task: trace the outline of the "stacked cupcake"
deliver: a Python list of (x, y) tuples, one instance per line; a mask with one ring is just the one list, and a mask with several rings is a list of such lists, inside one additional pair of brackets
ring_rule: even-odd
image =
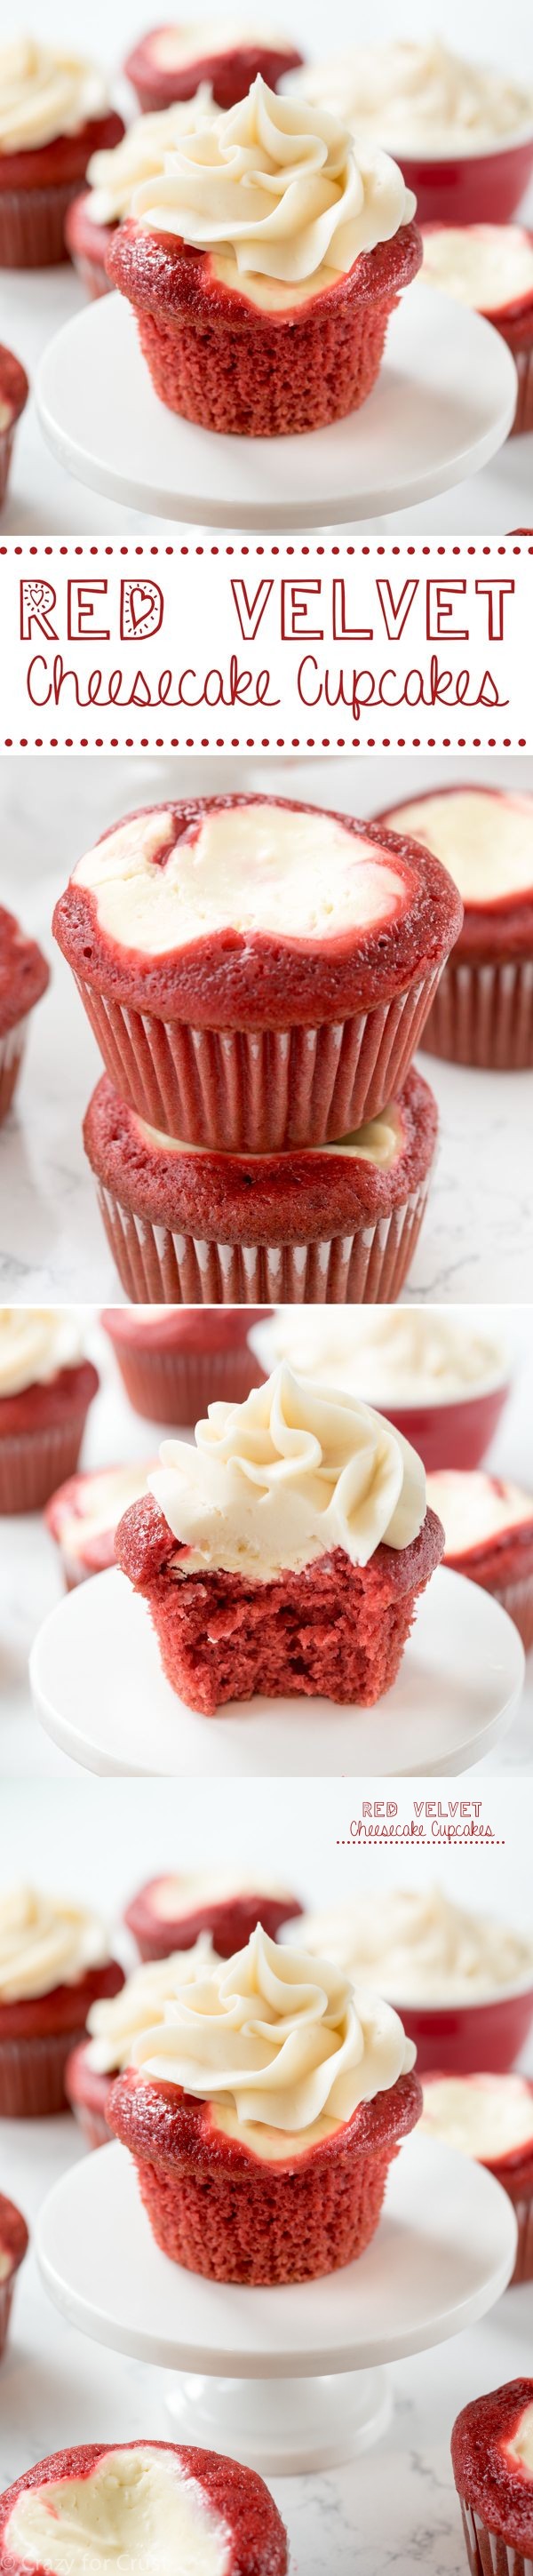
[(88, 1107), (83, 1140), (97, 1183), (104, 1222), (123, 1286), (132, 1301), (248, 1305), (280, 1295), (289, 1302), (378, 1302), (398, 1296), (418, 1239), (438, 1124), (433, 1095), (411, 1064), (443, 967), (461, 927), (462, 900), (438, 858), (386, 829), (283, 799), (240, 796), (194, 800), (144, 810), (115, 827), (78, 863), (54, 916), (54, 933), (72, 968), (107, 1069)]

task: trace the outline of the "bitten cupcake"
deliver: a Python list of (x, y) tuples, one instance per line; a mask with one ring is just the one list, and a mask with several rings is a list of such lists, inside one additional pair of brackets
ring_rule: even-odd
[(135, 309), (141, 346), (156, 393), (171, 410), (213, 431), (256, 437), (300, 433), (327, 425), (358, 408), (368, 397), (379, 373), (390, 315), (421, 264), (421, 240), (412, 221), (416, 202), (392, 159), (359, 148), (340, 119), (293, 96), (278, 98), (258, 76), (248, 94), (200, 135), (184, 137), (167, 160), (165, 172), (136, 190), (130, 217), (109, 246), (108, 274)]
[(267, 1375), (280, 1358), (295, 1366), (299, 1374), (334, 1387), (345, 1387), (388, 1417), (418, 1451), (426, 1470), (476, 1467), (490, 1444), (509, 1392), (509, 1359), (490, 1322), (470, 1321), (466, 1309), (403, 1307), (360, 1312), (326, 1305), (295, 1314), (293, 1307), (278, 1307), (269, 1319), (253, 1327), (251, 1339)]
[(266, 1375), (249, 1344), (249, 1327), (268, 1309), (211, 1311), (198, 1315), (195, 1310), (114, 1307), (105, 1310), (101, 1322), (112, 1344), (129, 1401), (140, 1415), (168, 1425), (193, 1425), (212, 1399), (240, 1402)]
[(507, 2193), (515, 2209), (518, 2223), (518, 2244), (513, 2283), (519, 2283), (533, 2278), (533, 2082), (518, 2074), (475, 2073), (469, 2076), (428, 2074), (423, 2081), (423, 2131), (487, 2167)]
[(490, 1592), (514, 1620), (527, 1651), (533, 1644), (533, 1498), (511, 1481), (485, 1473), (449, 1470), (429, 1477), (428, 1498), (443, 1523), (445, 1534), (444, 1562)]
[(258, 74), (274, 92), (284, 75), (300, 66), (302, 55), (286, 40), (221, 17), (215, 21), (198, 21), (193, 25), (170, 24), (151, 30), (129, 54), (124, 69), (144, 110), (163, 110), (178, 100), (191, 100), (200, 83), (208, 83), (218, 108), (226, 110), (244, 98)]
[(485, 317), (496, 328), (513, 354), (517, 372), (517, 404), (511, 435), (533, 430), (533, 233), (518, 224), (489, 224), (463, 226), (431, 225), (423, 230), (423, 278)]
[(98, 1372), (84, 1356), (75, 1309), (22, 1307), (0, 1308), (0, 1515), (36, 1511), (44, 1506), (61, 1477), (71, 1474), (77, 1465), (88, 1409), (98, 1389)]
[(312, 1387), (283, 1366), (241, 1406), (214, 1405), (196, 1429), (195, 1443), (163, 1442), (160, 1468), (149, 1478), (149, 1497), (126, 1514), (116, 1533), (116, 1560), (150, 1607), (166, 1678), (189, 1706), (212, 1718), (229, 1702), (319, 1695), (344, 1704), (372, 1705), (394, 1683), (417, 1604), (442, 1554), (443, 1528), (426, 1504), (424, 1471), (415, 1453), (385, 1421), (345, 1394)]
[(400, 833), (412, 834), (439, 858), (457, 884), (464, 904), (464, 922), (436, 993), (419, 1043), (431, 1053), (463, 1064), (503, 1071), (533, 1067), (533, 796), (473, 785), (440, 790), (389, 811), (383, 819)]
[(116, 2074), (131, 2063), (133, 2044), (144, 2029), (154, 2030), (178, 1987), (210, 1974), (217, 1960), (208, 1935), (203, 1931), (194, 1946), (134, 1970), (116, 1996), (102, 1999), (91, 2006), (87, 2018), (87, 2036), (77, 2044), (67, 2060), (65, 2071), (65, 2094), (91, 2150), (110, 2141), (112, 2133), (107, 2120), (107, 2100)]
[(231, 2459), (209, 2451), (138, 2439), (118, 2446), (91, 2445), (55, 2453), (29, 2470), (0, 2498), (0, 2576), (28, 2576), (29, 2566), (39, 2576), (65, 2576), (65, 2569), (90, 2568), (92, 2576), (105, 2576), (114, 2561), (126, 2572), (144, 2567), (201, 2572), (203, 2576), (288, 2576), (287, 2536), (273, 2499), (260, 2476)]
[(91, 297), (96, 298), (109, 291), (110, 281), (105, 264), (113, 230), (129, 214), (133, 192), (140, 183), (164, 167), (166, 154), (182, 133), (211, 120), (215, 112), (208, 83), (203, 85), (192, 99), (165, 109), (162, 113), (137, 118), (113, 149), (92, 153), (87, 170), (87, 187), (69, 204), (65, 226), (66, 247), (81, 279)]
[(64, 2066), (75, 2041), (82, 2038), (90, 2005), (99, 1996), (116, 1994), (125, 1981), (121, 1967), (110, 1957), (104, 1926), (96, 1916), (65, 1899), (57, 1899), (33, 1888), (20, 1886), (0, 1896), (0, 2117), (27, 2118), (53, 2114), (65, 2109)]
[(46, 960), (36, 941), (27, 937), (13, 913), (0, 904), (0, 1126), (7, 1114), (13, 1098), (25, 1049), (31, 1011), (47, 989), (50, 971)]
[(442, 968), (462, 925), (462, 901), (440, 864), (408, 841), (343, 815), (275, 798), (232, 796), (154, 807), (124, 819), (78, 862), (54, 912), (53, 931), (75, 977), (108, 1073), (121, 1098), (154, 1128), (187, 1144), (262, 1154), (339, 1138), (381, 1110), (401, 1084), (418, 1044)]
[(0, 2193), (0, 2359), (4, 2351), (8, 2332), (16, 2276), (27, 2250), (29, 2239), (26, 2223), (18, 2207), (4, 2195)]
[(381, 2213), (389, 2165), (421, 2110), (421, 2089), (413, 2070), (414, 2053), (397, 2015), (374, 1995), (355, 1991), (334, 1967), (319, 1960), (314, 1967), (292, 1947), (277, 1948), (258, 1926), (245, 1950), (175, 1996), (161, 2024), (135, 2042), (133, 2065), (116, 2081), (109, 2099), (110, 2127), (134, 2157), (142, 2200), (158, 2245), (174, 2262), (212, 2279), (260, 2284), (316, 2279), (358, 2259), (372, 2239)]
[(142, 1887), (126, 1907), (124, 1919), (137, 1944), (143, 1960), (162, 1960), (171, 1952), (187, 1950), (204, 1934), (209, 1934), (219, 1957), (226, 1958), (243, 1948), (260, 1920), (271, 1939), (275, 1939), (282, 1924), (301, 1913), (300, 1901), (270, 1879), (266, 1880), (252, 1867), (244, 1880), (234, 1871), (160, 1875)]
[(41, 268), (61, 262), (66, 255), (64, 231), (67, 208), (83, 180), (91, 154), (96, 148), (114, 145), (123, 133), (122, 119), (110, 110), (104, 77), (94, 65), (23, 34), (0, 48), (0, 268)]
[(457, 2418), (452, 2431), (451, 2449), (454, 2478), (461, 2505), (466, 2550), (471, 2576), (528, 2576), (533, 2553), (533, 2379), (520, 2378), (468, 2403)]
[(102, 1218), (123, 1287), (133, 1300), (250, 1306), (256, 1299), (280, 1296), (293, 1303), (379, 1303), (397, 1298), (408, 1274), (420, 1232), (437, 1141), (437, 1107), (427, 1082), (412, 1068), (399, 1095), (377, 1116), (334, 1144), (261, 1155), (234, 1155), (181, 1145), (147, 1126), (116, 1094), (107, 1076), (102, 1078), (90, 1102), (83, 1129), (85, 1151), (96, 1179)]
[[(0, 508), (6, 496), (16, 426), (25, 406), (29, 392), (28, 378), (22, 365), (9, 348), (2, 344), (0, 348)], [(1, 940), (2, 908), (0, 912), (0, 948)]]
[(126, 1509), (146, 1491), (146, 1482), (150, 1460), (141, 1465), (127, 1465), (75, 1474), (54, 1492), (46, 1508), (45, 1518), (48, 1529), (59, 1550), (66, 1589), (70, 1590), (94, 1574), (107, 1570), (115, 1564), (115, 1530)]

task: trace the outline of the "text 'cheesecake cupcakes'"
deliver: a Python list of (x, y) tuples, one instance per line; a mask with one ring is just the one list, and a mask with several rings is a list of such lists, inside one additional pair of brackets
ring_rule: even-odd
[(468, 2564), (472, 2576), (528, 2576), (533, 2557), (533, 2379), (522, 2378), (505, 2384), (467, 2404), (454, 2422), (451, 2450), (455, 2484), (460, 2498)]
[(498, 331), (513, 354), (517, 372), (517, 404), (511, 435), (533, 430), (533, 233), (518, 225), (487, 224), (460, 227), (444, 225), (427, 226), (423, 232), (423, 278), (483, 315)]
[(208, 84), (204, 84), (187, 104), (181, 102), (157, 115), (139, 117), (113, 148), (92, 154), (87, 170), (87, 185), (68, 207), (65, 228), (66, 245), (74, 265), (90, 296), (96, 299), (110, 290), (106, 263), (111, 237), (116, 227), (129, 214), (133, 193), (140, 183), (164, 167), (166, 153), (181, 133), (209, 120), (215, 113)]
[[(3, 343), (0, 347), (0, 509), (6, 496), (16, 425), (25, 407), (29, 392), (28, 380), (25, 370), (18, 359)], [(0, 913), (0, 939), (2, 915)]]
[(512, 1481), (480, 1472), (446, 1471), (429, 1477), (428, 1496), (445, 1529), (444, 1562), (491, 1593), (514, 1620), (527, 1651), (533, 1644), (533, 1495), (526, 1494)]
[(170, 1441), (162, 1445), (160, 1466), (149, 1479), (149, 1497), (126, 1514), (116, 1534), (116, 1560), (150, 1607), (166, 1678), (189, 1706), (213, 1718), (226, 1703), (264, 1697), (323, 1696), (344, 1704), (372, 1705), (394, 1683), (418, 1601), (442, 1554), (441, 1522), (426, 1508), (425, 1473), (415, 1453), (385, 1421), (344, 1393), (312, 1388), (283, 1365), (241, 1406), (214, 1405), (196, 1429), (195, 1444)]
[(31, 1887), (16, 1887), (0, 1896), (0, 2117), (42, 2117), (65, 2109), (64, 2070), (73, 2042), (82, 2038), (90, 2005), (98, 1996), (116, 1994), (124, 1981), (122, 1968), (111, 1958), (104, 1927), (97, 1917), (66, 1899), (57, 1899)]
[(222, 17), (214, 21), (199, 20), (194, 24), (171, 24), (155, 28), (136, 45), (125, 63), (124, 69), (144, 110), (163, 110), (176, 101), (190, 100), (201, 82), (209, 84), (217, 108), (226, 110), (244, 98), (259, 74), (274, 92), (286, 74), (299, 67), (303, 58), (293, 45), (278, 34), (270, 34)]
[(267, 1309), (204, 1310), (140, 1308), (107, 1308), (100, 1319), (112, 1344), (129, 1401), (141, 1415), (170, 1426), (194, 1424), (211, 1400), (222, 1399), (240, 1403), (265, 1374), (248, 1341), (249, 1328)]
[(338, 1901), (337, 1905), (302, 1916), (298, 1934), (300, 1946), (312, 1955), (328, 1956), (343, 1968), (353, 1981), (379, 1990), (398, 2009), (407, 2032), (416, 2044), (418, 2070), (435, 2068), (466, 2074), (490, 2065), (500, 2073), (512, 2067), (527, 2039), (533, 2015), (533, 1935), (494, 1916), (456, 1904), (440, 1886), (432, 1884), (424, 1887), (378, 1887)]
[(73, 1473), (77, 1465), (88, 1409), (98, 1389), (98, 1370), (84, 1356), (76, 1308), (0, 1307), (0, 1515), (34, 1511), (44, 1507), (60, 1479)]
[(358, 408), (368, 398), (379, 372), (390, 315), (421, 264), (421, 241), (412, 219), (416, 204), (395, 163), (384, 154), (361, 151), (340, 119), (293, 96), (280, 98), (258, 76), (248, 94), (198, 136), (185, 136), (168, 157), (164, 173), (136, 190), (131, 215), (115, 236), (108, 253), (108, 275), (134, 308), (142, 351), (157, 395), (171, 410), (212, 431), (258, 437), (299, 433), (324, 427)]
[(517, 2283), (533, 2278), (533, 2082), (518, 2074), (474, 2073), (470, 2076), (430, 2073), (425, 2077), (423, 2087), (424, 2104), (422, 2126), (426, 2133), (487, 2167), (507, 2193), (515, 2209), (518, 2225), (518, 2245), (513, 2281)]
[[(50, 971), (46, 960), (37, 942), (27, 936), (11, 911), (0, 904), (0, 1126), (11, 1106), (25, 1049), (31, 1011), (47, 989)], [(0, 418), (1, 414), (1, 371), (0, 367)]]
[(116, 2446), (98, 2444), (57, 2452), (30, 2469), (0, 2497), (0, 2576), (48, 2576), (80, 2576), (90, 2568), (91, 2576), (107, 2576), (112, 2562), (127, 2576), (157, 2567), (161, 2576), (176, 2576), (198, 2570), (198, 2576), (288, 2576), (287, 2537), (276, 2507), (261, 2477), (234, 2460), (200, 2449), (138, 2439)]
[(0, 2360), (6, 2344), (16, 2276), (27, 2250), (29, 2239), (26, 2223), (18, 2207), (0, 2192)]
[(120, 1096), (154, 1128), (185, 1143), (260, 1154), (338, 1138), (381, 1110), (405, 1078), (446, 959), (462, 924), (461, 898), (438, 862), (409, 842), (345, 816), (276, 798), (232, 796), (189, 800), (144, 810), (114, 827), (78, 862), (54, 912), (53, 931), (75, 977), (108, 1073)]
[(75, 1474), (54, 1492), (47, 1505), (45, 1516), (47, 1527), (59, 1550), (66, 1588), (71, 1591), (80, 1582), (113, 1566), (115, 1561), (115, 1530), (126, 1509), (146, 1491), (146, 1480), (151, 1461), (147, 1459), (144, 1465), (125, 1465)]
[(212, 2279), (264, 2284), (316, 2279), (356, 2260), (372, 2239), (381, 2213), (389, 2166), (421, 2110), (421, 2087), (412, 2071), (415, 2053), (396, 2014), (373, 1994), (355, 1991), (338, 1970), (320, 1960), (314, 1966), (293, 1947), (276, 1947), (258, 1926), (246, 1949), (176, 1995), (161, 2024), (134, 2043), (132, 2066), (114, 2085), (109, 2100), (109, 2125), (134, 2157), (142, 2199), (158, 2245), (174, 2262)]
[(130, 2064), (133, 2044), (145, 2028), (153, 2030), (163, 2016), (165, 2003), (172, 1998), (180, 1984), (190, 1984), (199, 1976), (208, 1975), (217, 1959), (208, 1935), (203, 1931), (194, 1946), (135, 1969), (115, 1997), (103, 1998), (91, 2005), (87, 2018), (87, 2036), (78, 2043), (66, 2061), (64, 2091), (89, 2147), (95, 2150), (113, 2136), (107, 2121), (107, 2101), (115, 2076)]
[(415, 834), (441, 861), (455, 881), (464, 903), (464, 917), (455, 948), (445, 967), (419, 1043), (429, 1052), (462, 1064), (502, 1071), (533, 1067), (533, 796), (473, 785), (441, 789), (389, 811), (383, 819), (397, 830)]
[(162, 1960), (171, 1952), (187, 1949), (207, 1932), (219, 1957), (228, 1957), (243, 1948), (260, 1919), (270, 1938), (275, 1939), (283, 1923), (301, 1913), (300, 1901), (269, 1878), (265, 1880), (252, 1865), (244, 1878), (235, 1870), (165, 1874), (148, 1881), (128, 1903), (124, 1918), (144, 1960)]
[(105, 78), (95, 65), (29, 35), (15, 35), (0, 47), (0, 268), (42, 268), (61, 262), (65, 256), (65, 219), (68, 206), (79, 189), (93, 150), (115, 144), (123, 133), (123, 120), (110, 109)]
[(85, 1149), (97, 1183), (103, 1221), (122, 1284), (132, 1301), (248, 1306), (279, 1295), (295, 1304), (324, 1301), (378, 1303), (397, 1298), (409, 1270), (421, 1227), (437, 1139), (437, 1110), (433, 1094), (415, 1068), (411, 1070), (401, 1092), (383, 1113), (335, 1144), (260, 1156), (228, 1154), (182, 1145), (151, 1128), (119, 1099), (106, 1075), (102, 1078), (90, 1102), (83, 1129)]
[(414, 1446), (428, 1470), (477, 1466), (489, 1445), (509, 1393), (509, 1360), (491, 1324), (468, 1321), (468, 1309), (405, 1307), (360, 1311), (323, 1305), (317, 1310), (278, 1306), (270, 1318), (253, 1327), (251, 1339), (267, 1375), (279, 1359), (286, 1359), (299, 1373), (333, 1387), (344, 1387), (386, 1415)]

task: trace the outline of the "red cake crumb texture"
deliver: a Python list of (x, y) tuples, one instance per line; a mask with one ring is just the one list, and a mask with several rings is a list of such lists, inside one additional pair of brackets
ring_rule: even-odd
[(451, 2451), (455, 2483), (462, 2503), (467, 2551), (474, 2576), (482, 2569), (484, 2576), (525, 2576), (533, 2551), (533, 2482), (509, 2456), (506, 2447), (516, 2436), (524, 2411), (533, 2405), (533, 2379), (519, 2378), (467, 2404), (457, 2418), (452, 2431)]
[(130, 2068), (114, 2082), (107, 2113), (114, 2133), (134, 2156), (143, 2203), (158, 2245), (174, 2261), (209, 2278), (259, 2284), (319, 2278), (361, 2256), (375, 2232), (382, 2208), (388, 2170), (404, 2136), (415, 2126), (421, 2111), (421, 2087), (415, 2074), (404, 2074), (387, 2090), (358, 2105), (351, 2118), (298, 2156), (288, 2148), (287, 2160), (265, 2163), (235, 2137), (217, 2128), (211, 2105), (185, 2094), (178, 2085), (156, 2082)]
[[(0, 345), (0, 508), (6, 495), (15, 428), (29, 396), (29, 384), (25, 370), (15, 355), (4, 345)], [(0, 945), (1, 941), (1, 927), (0, 923)]]
[[(219, 1957), (228, 1958), (243, 1949), (260, 1921), (269, 1937), (275, 1940), (282, 1924), (300, 1915), (302, 1910), (299, 1899), (289, 1894), (265, 1893), (254, 1894), (252, 1886), (246, 1891), (239, 1888), (224, 1895), (199, 1892), (196, 1901), (189, 1879), (180, 1900), (180, 1881), (169, 1873), (146, 1882), (125, 1909), (124, 1919), (135, 1940), (143, 1961), (162, 1959), (176, 1951), (192, 1948), (202, 1931), (210, 1932), (214, 1949)], [(163, 1887), (167, 1893), (164, 1910), (157, 1904), (158, 1893)], [(175, 1912), (171, 1908), (167, 1894), (172, 1883), (175, 1889)]]
[(161, 39), (172, 35), (172, 28), (156, 28), (138, 42), (125, 61), (124, 71), (135, 91), (142, 111), (157, 111), (172, 105), (175, 100), (192, 98), (200, 84), (209, 83), (216, 103), (222, 111), (228, 109), (245, 96), (259, 73), (273, 91), (285, 75), (301, 66), (302, 56), (294, 46), (247, 39), (244, 32), (241, 41), (224, 45), (224, 23), (221, 19), (219, 48), (213, 49), (211, 28), (211, 49), (206, 51), (201, 20), (198, 27), (198, 54), (184, 62), (161, 61), (159, 50)]
[(0, 904), (0, 1040), (28, 1014), (42, 996), (49, 983), (50, 971), (46, 960), (37, 943), (25, 934), (13, 913)]
[[(14, 2576), (18, 2562), (7, 2542), (8, 2525), (17, 2501), (26, 2491), (44, 2489), (58, 2482), (83, 2479), (117, 2451), (126, 2456), (141, 2449), (173, 2457), (183, 2473), (199, 2485), (213, 2514), (218, 2515), (231, 2540), (227, 2576), (288, 2576), (287, 2535), (271, 2495), (259, 2475), (235, 2461), (206, 2450), (150, 2440), (139, 2438), (127, 2444), (96, 2444), (60, 2451), (31, 2468), (0, 2497), (0, 2576)], [(47, 2569), (35, 2567), (32, 2576), (47, 2576)]]

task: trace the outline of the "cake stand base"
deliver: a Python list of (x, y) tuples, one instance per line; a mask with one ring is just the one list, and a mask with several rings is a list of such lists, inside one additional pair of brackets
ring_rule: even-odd
[(337, 2467), (376, 2443), (386, 2429), (392, 2410), (392, 2395), (387, 2372), (380, 2368), (298, 2380), (233, 2380), (185, 2375), (168, 2383), (166, 2402), (175, 2438), (182, 2442), (218, 2450), (265, 2475), (290, 2475)]

